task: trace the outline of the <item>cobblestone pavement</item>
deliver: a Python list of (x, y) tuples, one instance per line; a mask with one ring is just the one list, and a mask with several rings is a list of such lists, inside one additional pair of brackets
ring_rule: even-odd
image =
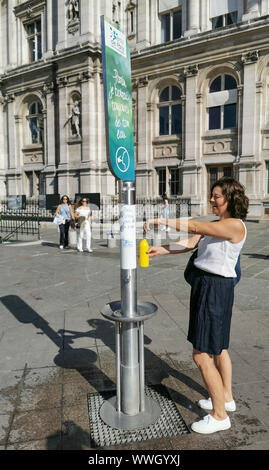
[[(87, 401), (88, 393), (115, 389), (115, 358), (114, 325), (100, 316), (100, 310), (107, 302), (120, 299), (120, 283), (119, 248), (108, 249), (103, 241), (94, 241), (94, 252), (78, 254), (75, 250), (58, 250), (56, 231), (47, 229), (42, 235), (42, 242), (34, 244), (0, 245), (0, 449), (89, 449), (93, 447)], [(269, 221), (248, 221), (248, 237), (241, 256), (242, 278), (236, 289), (231, 332), (230, 352), (233, 364), (233, 388), (238, 411), (231, 414), (232, 426), (230, 430), (206, 436), (194, 433), (131, 443), (105, 449), (181, 450), (188, 449), (269, 449), (269, 277)], [(145, 325), (145, 365), (146, 385), (163, 384), (188, 427), (195, 420), (205, 414), (195, 403), (206, 394), (200, 375), (192, 360), (192, 346), (186, 341), (190, 287), (184, 282), (183, 273), (189, 254), (154, 258), (149, 269), (138, 268), (138, 298), (158, 304), (158, 314)]]

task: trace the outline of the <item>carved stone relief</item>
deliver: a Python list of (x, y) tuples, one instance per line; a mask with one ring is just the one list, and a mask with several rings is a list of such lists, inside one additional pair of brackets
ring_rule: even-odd
[(216, 154), (226, 154), (224, 153), (234, 154), (236, 150), (236, 138), (216, 139), (215, 137), (214, 139), (206, 140), (204, 141), (203, 152), (205, 155)]
[(43, 164), (43, 151), (39, 149), (32, 149), (28, 148), (30, 149), (23, 149), (23, 155), (24, 153), (23, 161), (24, 165), (32, 165), (39, 164), (37, 165)]
[(177, 158), (181, 157), (182, 152), (181, 151), (181, 147), (180, 142), (176, 141), (178, 142), (168, 143), (154, 143), (153, 145), (153, 149), (154, 159), (169, 158)]

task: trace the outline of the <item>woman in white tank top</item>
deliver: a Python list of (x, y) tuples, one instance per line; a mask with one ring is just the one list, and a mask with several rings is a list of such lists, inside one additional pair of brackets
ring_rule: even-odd
[(247, 216), (249, 200), (245, 194), (245, 189), (239, 182), (232, 178), (224, 177), (217, 181), (211, 189), (211, 196), (210, 200), (213, 214), (219, 217), (219, 221), (213, 223), (188, 220), (154, 219), (147, 222), (148, 231), (151, 223), (155, 226), (165, 225), (180, 231), (185, 231), (194, 235), (190, 239), (174, 243), (181, 249), (172, 249), (168, 246), (151, 247), (148, 252), (150, 257), (168, 254), (177, 254), (192, 250), (198, 246), (197, 256), (194, 262), (190, 303), (190, 315), (188, 335), (188, 339), (193, 345), (193, 359), (200, 370), (209, 394), (209, 398), (198, 402), (199, 406), (211, 412), (201, 421), (192, 424), (192, 431), (207, 434), (231, 428), (231, 423), (226, 411), (234, 411), (236, 407), (232, 393), (232, 366), (228, 351), (234, 291), (235, 267), (241, 250), (245, 242), (247, 233), (246, 227), (243, 221)]
[(91, 243), (91, 227), (90, 223), (91, 209), (87, 206), (88, 202), (88, 198), (82, 198), (79, 202), (77, 208), (75, 212), (75, 218), (77, 219), (81, 218), (81, 223), (78, 231), (77, 244), (77, 248), (78, 252), (83, 252), (83, 239), (87, 240), (86, 241), (86, 252), (92, 252)]

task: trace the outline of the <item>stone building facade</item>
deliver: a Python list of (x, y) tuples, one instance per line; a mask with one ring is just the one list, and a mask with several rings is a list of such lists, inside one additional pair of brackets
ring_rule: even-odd
[(68, 193), (72, 198), (76, 192), (99, 192), (113, 195), (118, 188), (109, 171), (106, 161), (105, 134), (100, 37), (100, 15), (104, 14), (118, 24), (128, 37), (132, 55), (133, 103), (136, 157), (137, 195), (152, 197), (164, 194), (191, 198), (192, 214), (207, 214), (209, 187), (221, 175), (234, 175), (246, 186), (250, 202), (250, 214), (260, 216), (268, 211), (269, 201), (269, 46), (268, 37), (269, 15), (269, 0), (80, 0), (76, 1), (62, 0), (1, 0), (0, 5), (0, 35), (1, 39), (0, 76), (1, 103), (0, 112), (0, 180), (0, 195), (23, 193), (33, 197), (40, 193)]
[(79, 192), (99, 192), (106, 194), (115, 192), (115, 183), (106, 162), (105, 132), (100, 39), (100, 15), (115, 16), (114, 3), (106, 0), (80, 0), (76, 1), (62, 0), (2, 0), (0, 4), (0, 29), (1, 45), (0, 72), (1, 107), (0, 116), (0, 195), (25, 194), (29, 197), (35, 197), (39, 194), (66, 193), (72, 197)]

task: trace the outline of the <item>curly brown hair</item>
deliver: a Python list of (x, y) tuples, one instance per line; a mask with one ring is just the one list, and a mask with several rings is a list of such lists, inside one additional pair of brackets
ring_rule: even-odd
[(223, 177), (216, 181), (213, 185), (211, 189), (211, 196), (215, 187), (219, 187), (222, 189), (222, 193), (225, 197), (228, 203), (227, 210), (232, 218), (236, 218), (240, 219), (245, 220), (248, 212), (249, 200), (245, 193), (245, 188), (240, 182), (235, 179), (231, 177)]

